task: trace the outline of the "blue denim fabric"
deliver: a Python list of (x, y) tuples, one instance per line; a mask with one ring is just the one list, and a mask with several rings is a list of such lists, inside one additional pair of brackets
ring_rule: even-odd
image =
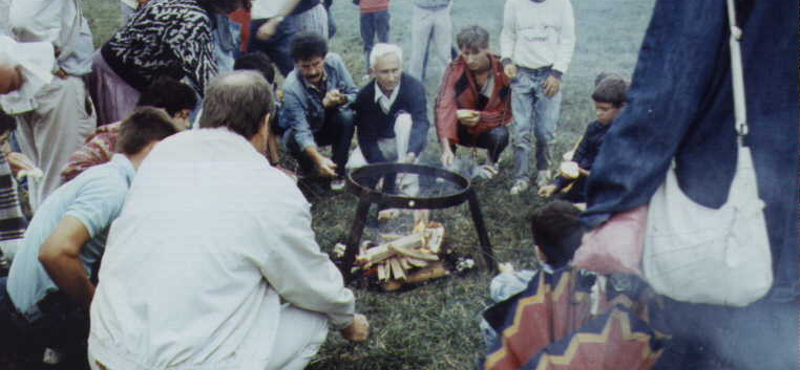
[(227, 15), (219, 14), (215, 14), (216, 27), (213, 35), (215, 44), (216, 58), (218, 66), (218, 72), (223, 73), (223, 72), (232, 71), (235, 60), (235, 52), (239, 49), (240, 39), (240, 25), (230, 20)]
[(390, 24), (390, 15), (388, 10), (369, 13), (364, 13), (360, 14), (360, 32), (364, 45), (364, 49), (366, 70), (368, 71), (370, 67), (369, 62), (369, 56), (375, 43), (375, 38), (380, 43), (387, 43), (389, 38)]
[[(595, 227), (612, 215), (645, 204), (664, 180), (670, 162), (675, 156), (679, 181), (685, 194), (704, 206), (719, 207), (725, 202), (735, 169), (736, 153), (727, 14), (724, 1), (708, 0), (681, 2), (659, 0), (656, 5), (652, 20), (643, 42), (629, 95), (629, 104), (609, 130), (591, 173), (587, 190), (588, 208), (583, 217), (588, 226)], [(772, 296), (796, 297), (799, 291), (798, 254), (798, 170), (800, 163), (798, 148), (798, 73), (794, 61), (798, 60), (798, 32), (793, 15), (797, 8), (797, 1), (760, 2), (737, 1), (744, 36), (741, 44), (750, 134), (745, 142), (751, 147), (761, 199), (766, 203), (765, 214), (773, 256), (775, 279)]]
[[(285, 21), (278, 26), (275, 34), (266, 41), (258, 39), (256, 36), (259, 27), (266, 23), (267, 19), (259, 19), (251, 21), (250, 30), (250, 37), (247, 51), (252, 52), (261, 51), (268, 55), (283, 76), (288, 76), (294, 67), (294, 63), (290, 56), (290, 45), (291, 37), (298, 30), (294, 29), (295, 23), (290, 21)], [(291, 16), (286, 19), (290, 20)]]
[[(332, 160), (337, 166), (336, 172), (340, 175), (344, 175), (349, 153), (349, 149), (355, 130), (353, 119), (353, 110), (345, 108), (332, 111), (326, 112), (325, 121), (321, 129), (313, 134), (313, 138), (318, 146), (332, 145)], [(282, 143), (289, 153), (298, 160), (300, 167), (307, 173), (315, 169), (313, 162), (303, 152), (300, 145), (297, 141), (294, 129), (290, 128), (282, 137)]]
[(529, 162), (532, 145), (532, 135), (536, 140), (536, 166), (538, 171), (549, 169), (552, 153), (552, 145), (555, 139), (555, 133), (559, 117), (562, 95), (560, 91), (551, 98), (545, 97), (543, 83), (550, 74), (550, 68), (530, 69), (519, 66), (516, 77), (512, 81), (511, 87), (512, 93), (512, 110), (515, 123), (511, 127), (514, 152), (514, 179), (519, 180), (528, 180), (530, 175)]
[[(325, 116), (334, 110), (326, 110), (322, 104), (322, 96), (307, 86), (299, 72), (295, 70), (289, 74), (284, 83), (283, 90), (284, 97), (279, 114), (279, 123), (282, 128), (291, 129), (286, 135), (292, 134), (292, 140), (296, 141), (302, 150), (315, 145), (314, 135), (324, 127), (330, 120)], [(350, 106), (354, 101), (358, 90), (340, 56), (334, 53), (329, 53), (325, 59), (326, 86), (325, 91), (337, 89), (348, 98), (348, 103), (337, 108), (337, 110), (351, 110)]]
[(283, 76), (288, 76), (294, 67), (294, 63), (290, 55), (290, 44), (294, 35), (304, 31), (315, 32), (327, 39), (329, 26), (326, 12), (321, 3), (312, 7), (290, 15), (285, 17), (284, 21), (279, 24), (274, 35), (267, 40), (260, 40), (256, 35), (259, 27), (265, 23), (268, 19), (253, 19), (250, 27), (251, 35), (248, 45), (248, 51), (252, 52), (259, 51), (263, 52), (269, 56), (275, 64)]

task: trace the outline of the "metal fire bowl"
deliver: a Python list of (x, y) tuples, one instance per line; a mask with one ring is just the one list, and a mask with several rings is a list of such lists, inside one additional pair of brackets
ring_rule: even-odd
[[(457, 173), (439, 168), (424, 165), (392, 163), (374, 163), (357, 169), (351, 172), (347, 178), (346, 187), (347, 191), (366, 201), (383, 205), (390, 208), (413, 209), (439, 209), (453, 207), (467, 201), (469, 197), (470, 181), (466, 178)], [(390, 194), (375, 190), (366, 185), (371, 180), (375, 182), (380, 178), (390, 175), (399, 175), (402, 174), (414, 174), (441, 179), (455, 185), (455, 190), (445, 195), (432, 197), (420, 196), (413, 196)]]

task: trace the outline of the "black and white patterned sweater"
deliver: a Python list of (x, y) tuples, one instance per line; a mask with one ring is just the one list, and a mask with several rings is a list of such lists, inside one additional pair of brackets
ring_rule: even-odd
[(158, 76), (167, 75), (179, 80), (186, 76), (201, 96), (208, 81), (217, 74), (217, 64), (215, 58), (215, 47), (213, 37), (213, 14), (196, 0), (154, 0), (138, 11), (127, 24), (102, 46), (101, 51), (103, 58), (113, 71), (133, 87), (140, 91), (146, 89)]

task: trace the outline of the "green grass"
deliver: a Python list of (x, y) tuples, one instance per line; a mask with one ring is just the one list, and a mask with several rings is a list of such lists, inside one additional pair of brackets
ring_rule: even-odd
[[(356, 346), (345, 341), (336, 333), (331, 333), (328, 340), (311, 364), (309, 369), (473, 369), (483, 346), (478, 327), (480, 311), (488, 305), (488, 285), (491, 277), (484, 269), (474, 271), (462, 277), (454, 276), (403, 293), (380, 293), (362, 289), (356, 290), (358, 310), (369, 316), (372, 329), (370, 341)], [(600, 71), (614, 71), (630, 77), (634, 67), (639, 46), (653, 6), (653, 0), (573, 0), (578, 38), (575, 54), (562, 84), (564, 94), (555, 150), (556, 158), (572, 147), (594, 115), (591, 99), (594, 78)], [(525, 220), (528, 213), (543, 201), (536, 196), (535, 188), (517, 197), (507, 195), (512, 182), (508, 175), (512, 169), (509, 150), (505, 151), (501, 165), (501, 176), (475, 184), (497, 259), (512, 262), (519, 268), (536, 266), (531, 237)], [(325, 191), (312, 198), (315, 229), (318, 243), (327, 252), (347, 235), (355, 211), (356, 198), (347, 194), (335, 194)], [(347, 0), (336, 0), (333, 10), (339, 31), (331, 45), (331, 50), (341, 54), (356, 81), (365, 73), (361, 41), (358, 29), (358, 8)], [(499, 49), (498, 38), (502, 21), (503, 1), (456, 0), (452, 12), (454, 31), (471, 24), (480, 24), (490, 31), (494, 51)], [(463, 206), (432, 212), (432, 219), (442, 222), (447, 229), (447, 243), (457, 252), (479, 258), (477, 251), (478, 242), (467, 207)], [(119, 2), (115, 0), (84, 0), (85, 13), (92, 26), (96, 43), (108, 39), (119, 23)], [(395, 0), (391, 6), (391, 41), (400, 44), (406, 52), (410, 51), (411, 2)], [(437, 160), (439, 147), (432, 127), (424, 160)], [(429, 99), (436, 93), (436, 81), (426, 81)]]

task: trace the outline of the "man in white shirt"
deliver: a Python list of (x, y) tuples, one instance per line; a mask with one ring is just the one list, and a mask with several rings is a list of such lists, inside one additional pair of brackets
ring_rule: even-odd
[(560, 87), (563, 73), (567, 71), (575, 46), (574, 17), (570, 0), (506, 0), (503, 26), (500, 38), (502, 59), (506, 75), (512, 79), (512, 112), (515, 123), (512, 127), (512, 139), (514, 150), (514, 184), (511, 189), (511, 194), (518, 194), (528, 189), (530, 180), (529, 159), (532, 145), (531, 137), (535, 135), (536, 151), (537, 183), (539, 187), (547, 185), (550, 175), (551, 147), (554, 142), (561, 101)]
[(83, 76), (90, 72), (93, 49), (91, 32), (77, 1), (71, 0), (13, 0), (10, 9), (11, 30), (17, 41), (24, 43), (45, 42), (54, 45), (56, 64), (51, 72), (54, 76), (51, 81), (25, 100), (23, 104), (12, 104), (7, 100), (0, 101), (4, 111), (16, 117), (18, 124), (17, 136), (22, 151), (44, 174), (43, 178), (29, 183), (30, 207), (35, 211), (48, 195), (60, 185), (60, 173), (70, 154), (79, 148), (85, 139), (95, 128), (96, 118), (93, 105), (84, 85)]
[(342, 276), (325, 253), (320, 252), (311, 227), (310, 207), (290, 177), (270, 165), (266, 158), (274, 101), (269, 84), (255, 71), (237, 71), (219, 76), (207, 89), (200, 129), (187, 131), (161, 143), (140, 168), (120, 218), (112, 226), (91, 310), (90, 363), (95, 369), (126, 370), (163, 369), (302, 369), (325, 340), (329, 324), (341, 330), (345, 339), (363, 342), (369, 333), (366, 317), (355, 313), (354, 293), (344, 287)]

